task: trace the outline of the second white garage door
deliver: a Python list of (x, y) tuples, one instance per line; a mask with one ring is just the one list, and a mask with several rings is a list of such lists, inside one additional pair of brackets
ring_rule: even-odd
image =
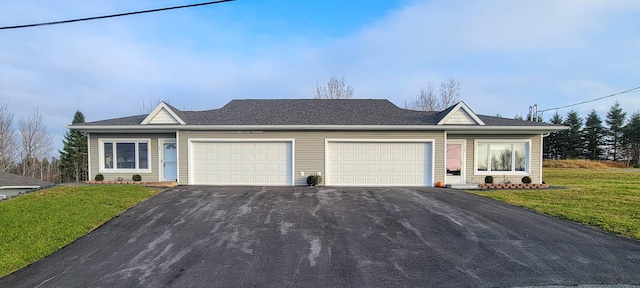
[(189, 154), (193, 155), (191, 169), (191, 184), (218, 185), (293, 185), (292, 176), (293, 167), (292, 150), (292, 141), (192, 141)]
[(432, 186), (432, 173), (433, 169), (432, 150), (432, 142), (365, 142), (329, 141), (327, 150), (328, 170), (326, 177), (327, 185), (362, 186)]

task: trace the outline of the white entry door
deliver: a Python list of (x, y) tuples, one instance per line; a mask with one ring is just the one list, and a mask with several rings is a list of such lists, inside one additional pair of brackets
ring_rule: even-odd
[(177, 181), (177, 147), (175, 142), (162, 142), (162, 152), (161, 161), (162, 175), (163, 181)]
[(464, 140), (447, 140), (446, 151), (446, 184), (465, 184), (464, 175), (465, 167), (464, 162), (465, 144)]

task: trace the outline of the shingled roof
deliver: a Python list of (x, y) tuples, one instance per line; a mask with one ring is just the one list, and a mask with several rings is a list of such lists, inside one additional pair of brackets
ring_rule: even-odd
[(0, 187), (6, 186), (19, 187), (39, 187), (52, 185), (53, 183), (43, 181), (19, 175), (4, 172), (0, 172)]
[[(455, 105), (439, 112), (435, 111), (426, 112), (403, 109), (384, 99), (254, 99), (250, 100), (234, 100), (219, 109), (200, 111), (181, 111), (171, 106), (166, 105), (188, 125), (224, 126), (259, 125), (269, 126), (324, 125), (437, 125), (451, 110)], [(149, 115), (138, 115), (129, 117), (118, 118), (78, 124), (70, 126), (122, 126), (139, 125)], [(486, 125), (493, 126), (555, 126), (550, 124), (487, 116), (477, 115)]]

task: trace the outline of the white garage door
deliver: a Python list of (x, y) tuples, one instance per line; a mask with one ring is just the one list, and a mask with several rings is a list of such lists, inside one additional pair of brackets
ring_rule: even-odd
[(293, 165), (292, 158), (292, 141), (250, 142), (240, 141), (236, 142), (218, 141), (192, 141), (191, 146), (192, 164), (190, 173), (193, 184), (216, 185), (293, 185), (292, 178)]
[(432, 186), (432, 142), (328, 142), (328, 173), (326, 179), (328, 185), (361, 186)]

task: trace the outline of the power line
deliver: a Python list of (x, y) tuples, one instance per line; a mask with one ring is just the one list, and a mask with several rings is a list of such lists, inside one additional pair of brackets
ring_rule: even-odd
[(94, 20), (110, 18), (126, 16), (164, 11), (171, 10), (186, 8), (209, 5), (235, 1), (237, 0), (217, 0), (219, 1), (214, 1), (192, 4), (177, 6), (147, 10), (130, 12), (108, 15), (91, 17), (59, 21), (30, 24), (12, 26), (8, 26), (0, 27), (0, 30), (16, 29), (23, 28), (28, 28), (32, 27), (53, 25)]
[(605, 96), (594, 99), (581, 102), (569, 105), (558, 107), (541, 110), (537, 111), (540, 113), (553, 110), (557, 110), (565, 108), (567, 108), (575, 106), (592, 102), (611, 97), (622, 94), (636, 92), (640, 92), (640, 91), (634, 91), (640, 89), (640, 85), (639, 87), (637, 87), (619, 92)]

